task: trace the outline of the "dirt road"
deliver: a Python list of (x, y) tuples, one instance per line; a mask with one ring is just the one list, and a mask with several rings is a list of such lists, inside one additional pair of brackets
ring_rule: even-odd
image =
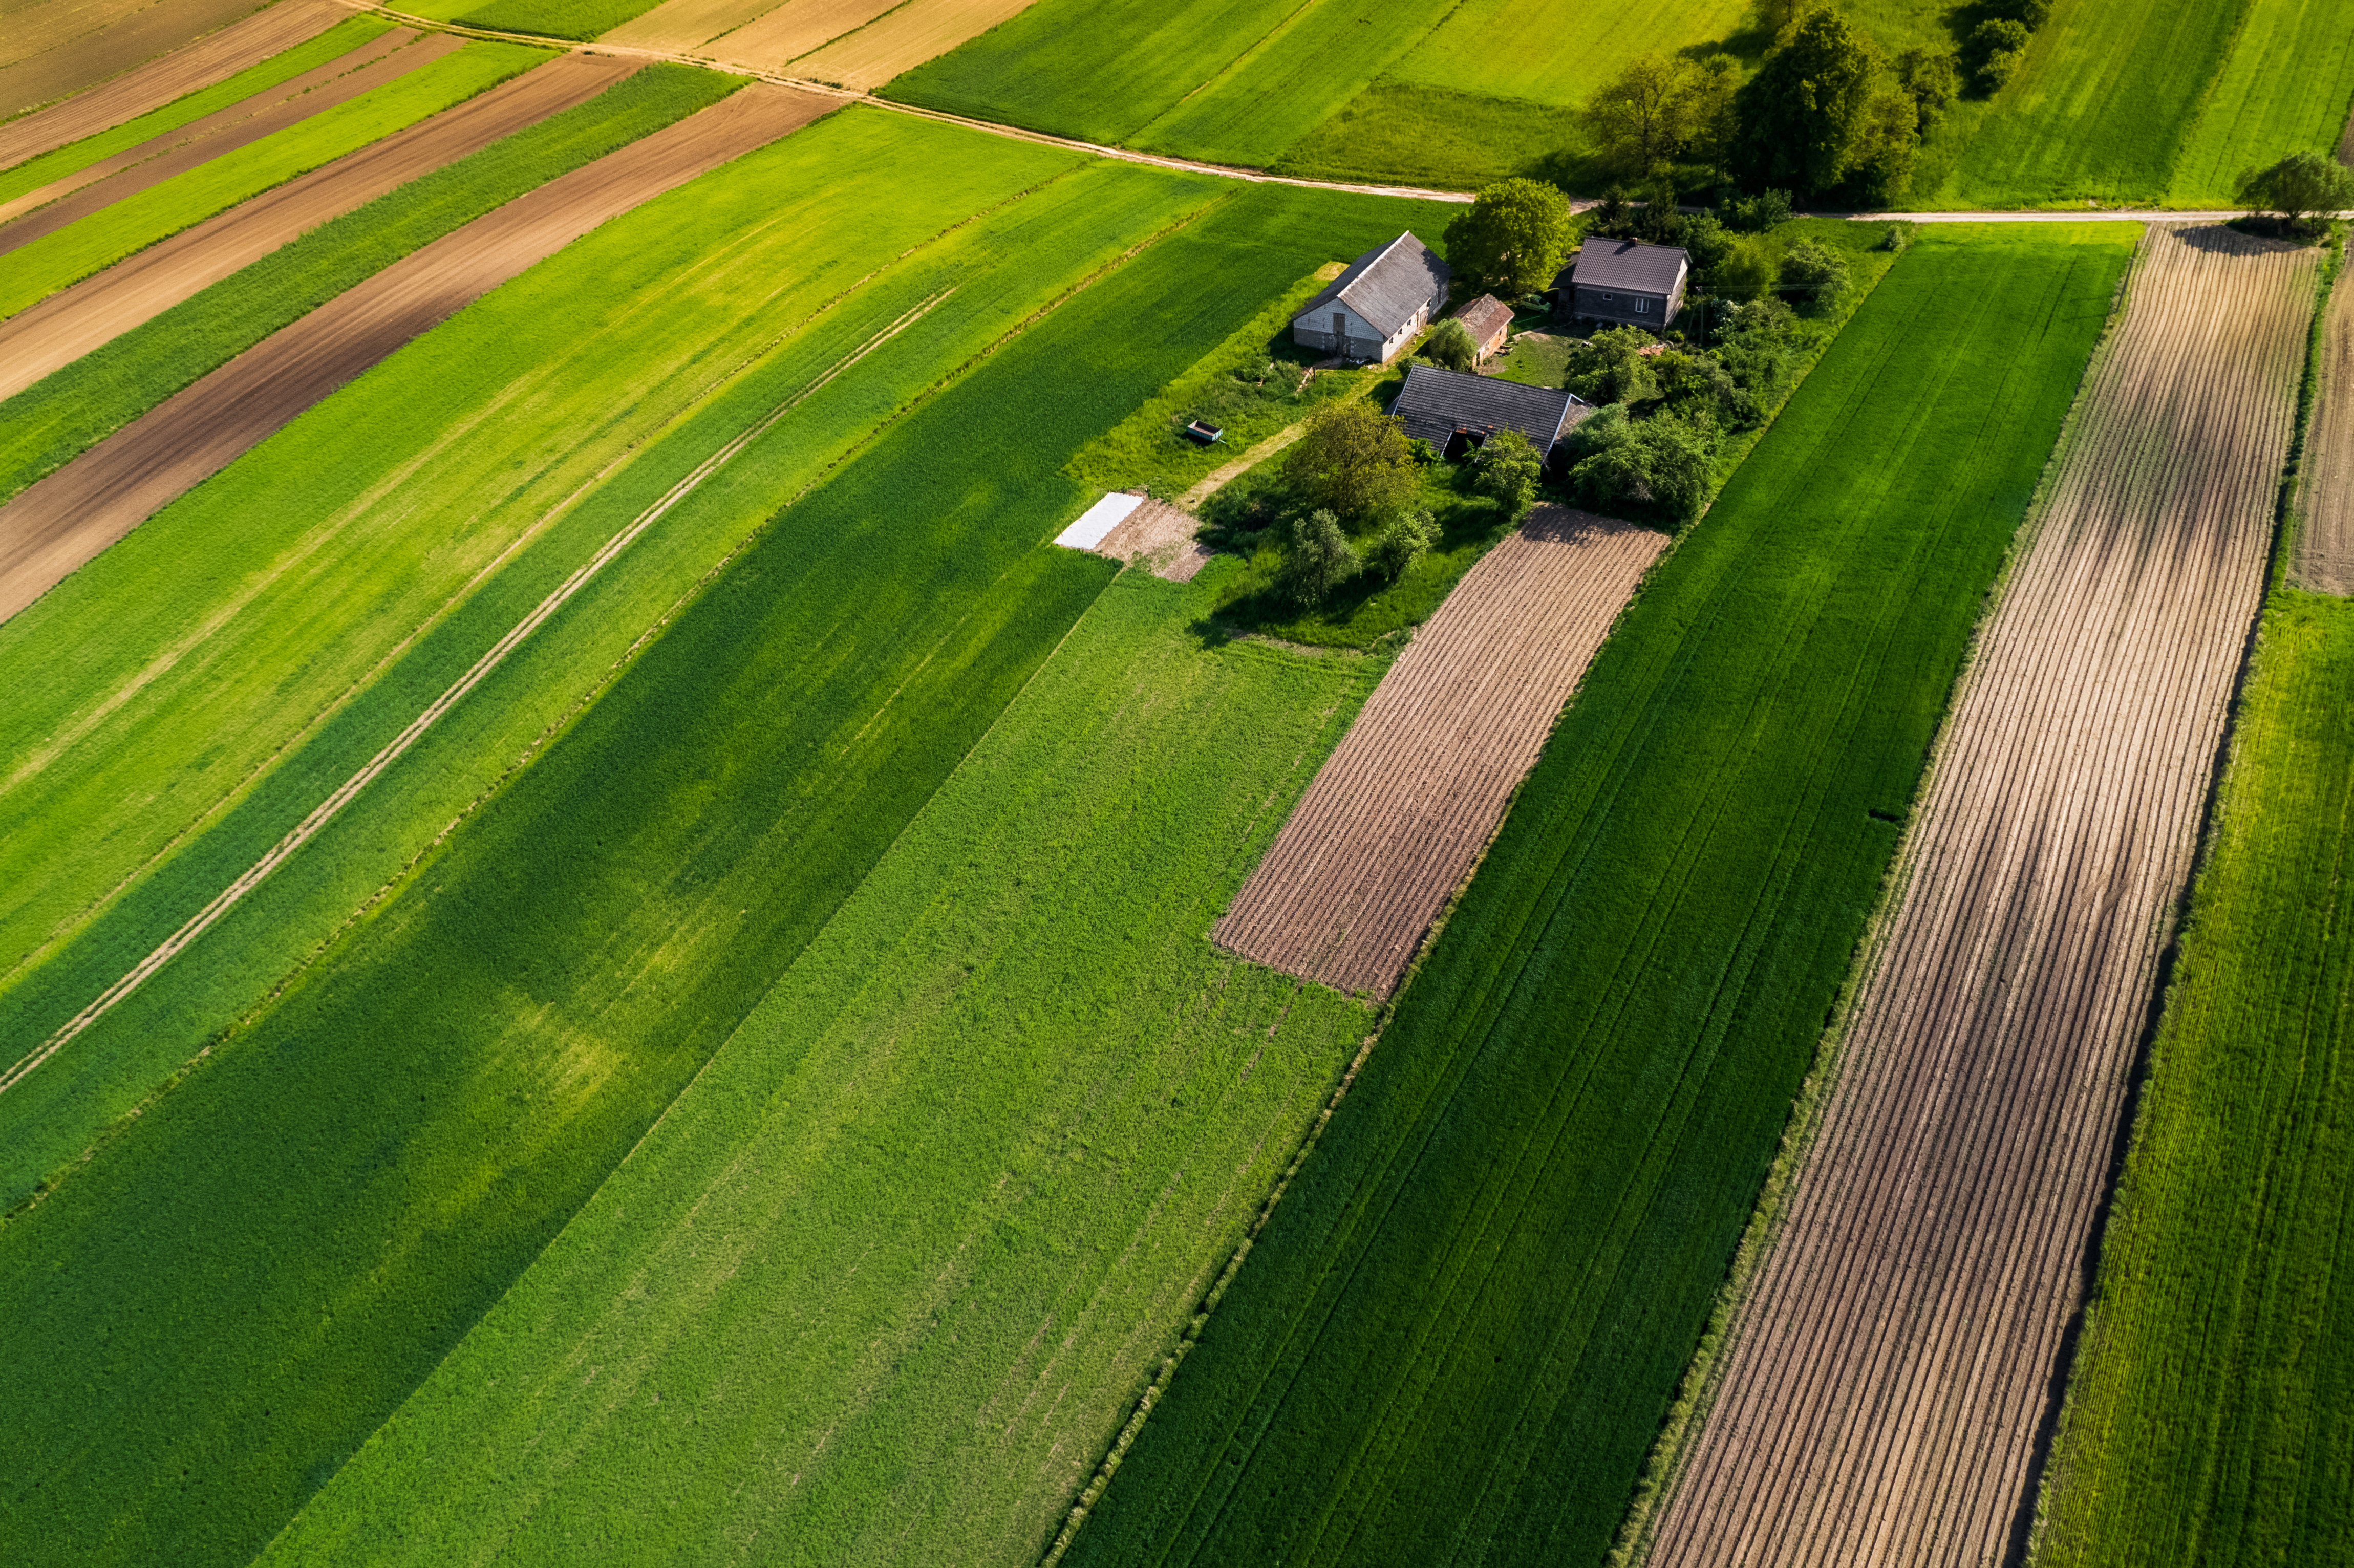
[(1925, 1567), (2003, 1562), (2025, 1526), (2040, 1435), (2052, 1410), (2064, 1332), (2080, 1302), (2092, 1228), (2111, 1168), (2132, 1059), (2153, 1008), (2159, 959), (2191, 861), (2230, 698), (2264, 582), (2277, 484), (2289, 446), (2312, 299), (2315, 256), (2213, 228), (2153, 229), (2137, 268), (2126, 319), (2092, 369), (2064, 439), (2051, 502), (1982, 634), (1901, 860), (1901, 891), (1880, 932), (1845, 1035), (1821, 1129), (1729, 1345), (1719, 1392), (1660, 1522), (1653, 1568), (1886, 1563)]
[(2354, 594), (2354, 288), (2341, 280), (2333, 287), (2320, 355), (2318, 396), (2307, 434), (2298, 486), (2297, 509), (2300, 520), (2292, 575), (2296, 586), (2339, 595)]
[(1535, 760), (1556, 715), (1667, 535), (1621, 522), (1547, 505), (1473, 567), (1396, 661), (1212, 935), (1215, 942), (1253, 959), (1348, 991), (1388, 995), (1434, 921), (1476, 863), (1517, 785)]
[(412, 180), (554, 113), (585, 101), (638, 69), (638, 61), (569, 54), (199, 224), (0, 323), (0, 398), (5, 398), (318, 226)]
[(385, 37), (300, 79), (309, 89), (299, 93), (272, 90), (273, 101), (236, 106), (212, 117), (208, 134), (173, 133), (160, 140), (175, 145), (137, 147), (86, 171), (35, 191), (0, 209), (0, 255), (4, 255), (114, 203), (371, 90), (463, 47), (465, 41), (450, 36), (404, 31)]
[(834, 107), (828, 99), (755, 83), (727, 100), (557, 179), (430, 244), (299, 321), (195, 384), (0, 507), (0, 620), (13, 615), (154, 513), (419, 334), (601, 223), (807, 122)]

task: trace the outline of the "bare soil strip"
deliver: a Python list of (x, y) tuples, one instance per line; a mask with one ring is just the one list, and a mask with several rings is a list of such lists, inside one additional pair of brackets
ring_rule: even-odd
[(0, 116), (13, 116), (82, 90), (173, 51), (256, 10), (255, 0), (49, 0), (8, 16), (0, 33)]
[(716, 57), (780, 72), (786, 66), (864, 26), (893, 9), (897, 0), (787, 0), (786, 4), (764, 12), (755, 20), (708, 43), (705, 51)]
[[(396, 29), (368, 41), (333, 60), (186, 124), (169, 131), (0, 205), (0, 224), (99, 182), (111, 179), (151, 161), (200, 143), (208, 143), (207, 156), (217, 156), (269, 132), (250, 130), (256, 119), (313, 90), (330, 89), (344, 77), (423, 37), (413, 29)], [(136, 185), (120, 184), (106, 198), (111, 201), (156, 182), (152, 178)], [(310, 101), (309, 112), (352, 96), (347, 91), (337, 97)], [(9, 230), (0, 228), (0, 244), (21, 244)], [(291, 122), (270, 121), (270, 130)]]
[(150, 247), (0, 323), (0, 398), (6, 397), (330, 219), (564, 109), (584, 102), (641, 67), (639, 61), (568, 54)]
[(2299, 526), (2291, 578), (2296, 587), (2344, 596), (2354, 593), (2354, 288), (2341, 281), (2333, 290), (2323, 330), (2318, 391), (2302, 463), (2297, 501)]
[(394, 48), (373, 44), (320, 70), (334, 72), (303, 95), (284, 97), (245, 113), (210, 136), (165, 150), (132, 150), (107, 177), (87, 182), (76, 176), (28, 195), (11, 207), (20, 215), (0, 224), (0, 255), (6, 254), (114, 203), (390, 82), (463, 47), (466, 41), (449, 35), (411, 34), (391, 39)]
[(1195, 537), (1201, 521), (1191, 513), (1158, 500), (1147, 500), (1094, 546), (1094, 553), (1119, 559), (1171, 581), (1191, 581), (1213, 556)]
[[(640, 47), (689, 52), (778, 8), (778, 0), (668, 0), (599, 37), (599, 44)], [(804, 5), (811, 0), (784, 0), (788, 6)]]
[[(797, 74), (861, 91), (872, 89), (1016, 16), (1030, 5), (1032, 0), (910, 0), (902, 6), (879, 13), (874, 21), (822, 49), (799, 58)], [(768, 68), (749, 56), (737, 56), (723, 46), (719, 57)]]
[(1593, 654), (1668, 536), (1618, 521), (1547, 505), (1474, 567), (1395, 662), (1212, 935), (1215, 942), (1257, 961), (1348, 991), (1389, 995), (1433, 922), (1471, 870)]
[(113, 80), (39, 112), (0, 125), (0, 169), (11, 168), (30, 158), (114, 127), (214, 84), (311, 38), (351, 14), (333, 0), (286, 0)]
[(295, 323), (183, 391), (0, 507), (0, 620), (13, 615), (168, 503), (423, 331), (604, 221), (809, 122), (835, 107), (829, 99), (757, 83), (704, 111), (559, 178), (435, 241)]
[(2021, 1525), (2066, 1326), (2079, 1306), (2093, 1223), (2110, 1167), (2128, 1075), (2196, 840), (2231, 694), (2264, 584), (2277, 485), (2289, 448), (2314, 291), (2314, 255), (2213, 228), (2154, 229), (2147, 239), (2124, 322), (2091, 373), (2064, 440), (2049, 505), (1985, 629), (1902, 857), (1901, 890), (1869, 958), (1819, 1135), (1732, 1340), (1718, 1394), (1663, 1517), (1652, 1561), (1659, 1568), (1847, 1563), (1978, 1565), (2005, 1560)]

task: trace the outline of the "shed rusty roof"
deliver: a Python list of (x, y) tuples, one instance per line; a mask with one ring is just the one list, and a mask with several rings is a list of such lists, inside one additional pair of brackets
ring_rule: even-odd
[(1491, 295), (1482, 294), (1455, 313), (1464, 323), (1476, 342), (1484, 344), (1510, 324), (1512, 319), (1512, 310)]

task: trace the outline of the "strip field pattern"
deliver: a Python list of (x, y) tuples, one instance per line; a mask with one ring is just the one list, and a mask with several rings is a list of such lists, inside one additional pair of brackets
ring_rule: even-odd
[(2288, 450), (2314, 289), (2313, 254), (2211, 228), (2159, 228), (2146, 239), (2123, 323), (2089, 377), (2063, 447), (2049, 507), (1985, 631), (1906, 847), (1899, 894), (1852, 1015), (1824, 1124), (1730, 1349), (1721, 1392), (1661, 1523), (1656, 1566), (1874, 1563), (1974, 1565), (1999, 1561), (2023, 1530), (2038, 1438), (2050, 1413), (2064, 1333), (2081, 1300), (2088, 1241), (2114, 1155), (2125, 1091), (2196, 838), (2233, 684), (2264, 582), (2276, 489)]
[(2340, 286), (2332, 291), (2319, 349), (2317, 397), (2302, 457), (2294, 575), (2298, 587), (2340, 595), (2354, 594), (2354, 288)]
[(1388, 996), (1433, 922), (1474, 865), (1570, 692), (1668, 536), (1628, 524), (1548, 504), (1475, 566), (1394, 665), (1212, 936), (1217, 943), (1257, 961), (1347, 991)]
[(0, 507), (0, 620), (13, 615), (140, 523), (346, 382), (466, 304), (605, 221), (798, 128), (835, 107), (830, 99), (762, 82), (539, 188), (419, 249), (213, 372)]

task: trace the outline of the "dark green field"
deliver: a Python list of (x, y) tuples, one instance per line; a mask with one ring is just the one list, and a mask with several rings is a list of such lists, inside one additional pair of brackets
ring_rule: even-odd
[(1487, 859), (1321, 1144), (1072, 1548), (1072, 1564), (1593, 1563), (1606, 1550), (1731, 1256), (1869, 915), (1980, 605), (2036, 484), (2127, 259), (2132, 230), (1926, 238), (1890, 271), (1704, 519), (1659, 567), (1592, 668)]
[(2354, 602), (2284, 589), (2267, 608), (2207, 852), (2152, 1061), (2055, 1456), (2035, 1562), (2052, 1568), (2354, 1563)]

